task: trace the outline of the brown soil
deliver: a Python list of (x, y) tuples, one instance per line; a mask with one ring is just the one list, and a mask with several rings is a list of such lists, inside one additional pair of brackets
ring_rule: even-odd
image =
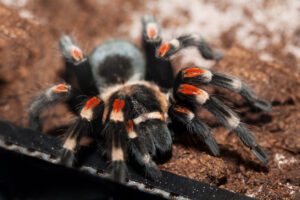
[[(280, 47), (272, 47), (274, 54), (281, 60), (266, 63), (260, 60), (257, 54), (243, 48), (238, 44), (230, 45), (227, 41), (232, 41), (231, 34), (225, 32), (222, 38), (223, 46), (226, 50), (225, 58), (213, 68), (216, 70), (225, 72), (239, 77), (251, 85), (260, 96), (273, 102), (274, 107), (272, 112), (268, 114), (250, 110), (239, 96), (231, 94), (226, 91), (218, 91), (218, 95), (231, 97), (236, 103), (232, 104), (240, 114), (244, 122), (248, 124), (259, 142), (269, 153), (271, 159), (267, 168), (261, 166), (252, 155), (241, 143), (236, 136), (226, 130), (213, 121), (208, 122), (214, 127), (214, 134), (221, 147), (221, 157), (213, 157), (204, 149), (187, 148), (180, 145), (175, 145), (172, 159), (160, 168), (236, 192), (243, 193), (261, 199), (300, 199), (300, 139), (299, 135), (300, 125), (300, 75), (296, 68), (294, 59), (279, 52)], [(0, 70), (0, 111), (2, 119), (8, 120), (23, 126), (27, 126), (27, 107), (32, 97), (38, 94), (42, 89), (60, 81), (59, 75), (64, 67), (57, 48), (57, 41), (62, 33), (72, 34), (88, 52), (97, 44), (112, 37), (127, 38), (129, 34), (126, 25), (130, 23), (130, 10), (144, 10), (143, 1), (135, 0), (125, 3), (121, 0), (105, 1), (102, 6), (95, 6), (94, 0), (58, 1), (60, 0), (47, 1), (37, 0), (34, 4), (30, 1), (26, 8), (34, 13), (35, 17), (27, 19), (20, 17), (18, 11), (0, 4), (0, 53), (1, 57)], [(72, 116), (62, 104), (44, 115), (48, 123), (45, 131), (68, 123)]]

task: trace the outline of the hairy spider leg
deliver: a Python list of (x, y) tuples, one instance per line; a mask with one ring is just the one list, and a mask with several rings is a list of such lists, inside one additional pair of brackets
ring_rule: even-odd
[[(201, 141), (205, 141), (204, 142), (214, 156), (218, 156), (220, 155), (220, 151), (218, 145), (216, 141), (212, 135), (208, 126), (203, 122), (201, 120), (197, 114), (187, 107), (177, 104), (175, 104), (169, 107), (169, 115), (172, 120), (172, 124), (173, 126), (179, 124), (185, 128), (184, 130), (179, 130), (185, 133), (183, 138), (187, 138), (191, 140), (195, 145), (199, 145)], [(186, 132), (188, 135), (188, 137), (185, 136)]]
[(251, 105), (263, 111), (271, 111), (271, 104), (265, 100), (259, 99), (256, 95), (250, 88), (247, 84), (243, 83), (240, 79), (220, 73), (211, 71), (203, 68), (197, 67), (188, 67), (181, 70), (178, 75), (176, 79), (177, 79), (175, 83), (180, 84), (178, 83), (184, 82), (189, 84), (198, 86), (199, 87), (204, 84), (209, 84), (228, 89), (233, 92), (239, 94)]
[(62, 83), (50, 87), (45, 90), (32, 101), (29, 107), (29, 126), (33, 129), (38, 131), (42, 131), (42, 120), (40, 116), (43, 110), (51, 105), (61, 102), (65, 102), (66, 101), (70, 98), (71, 94), (71, 86), (67, 84), (63, 83)]
[(101, 123), (104, 106), (103, 101), (97, 97), (91, 97), (93, 98), (87, 99), (80, 111), (79, 116), (75, 120), (69, 127), (66, 133), (66, 140), (64, 141), (60, 161), (60, 163), (69, 167), (74, 166), (78, 153), (82, 146), (88, 146), (93, 143), (97, 136), (97, 134), (100, 130), (101, 127), (99, 126)]
[(182, 35), (176, 38), (166, 42), (162, 43), (158, 49), (157, 50), (157, 56), (160, 58), (168, 59), (169, 58), (176, 53), (181, 50), (192, 46), (196, 47), (201, 55), (206, 59), (210, 60), (214, 60), (218, 61), (223, 58), (223, 54), (222, 54), (218, 52), (214, 52), (205, 40), (200, 36), (196, 34), (189, 34), (185, 35)]
[(254, 154), (263, 164), (267, 164), (268, 160), (268, 156), (260, 145), (258, 145), (254, 137), (248, 129), (241, 123), (239, 118), (236, 113), (229, 108), (216, 98), (211, 96), (205, 91), (196, 86), (183, 82), (178, 84), (179, 86), (176, 88), (174, 88), (173, 94), (176, 100), (181, 103), (188, 106), (193, 110), (197, 110), (198, 107), (202, 106), (212, 113), (223, 125), (234, 132), (241, 140), (247, 147), (249, 147)]
[(142, 44), (145, 51), (146, 63), (146, 80), (152, 81), (164, 88), (171, 88), (174, 80), (174, 75), (171, 63), (167, 60), (157, 58), (156, 54), (156, 50), (160, 45), (162, 40), (160, 35), (161, 29), (156, 19), (153, 16), (147, 15), (142, 18), (142, 25), (143, 29), (142, 38)]

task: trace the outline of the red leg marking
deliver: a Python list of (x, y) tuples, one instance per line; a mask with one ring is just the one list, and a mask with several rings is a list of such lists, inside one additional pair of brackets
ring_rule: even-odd
[(177, 104), (174, 108), (175, 111), (186, 114), (191, 113), (189, 112), (191, 111), (186, 108), (178, 105)]
[(158, 50), (158, 56), (161, 57), (165, 56), (166, 53), (170, 50), (171, 46), (169, 43), (165, 43), (161, 45)]
[(192, 85), (186, 84), (181, 84), (179, 87), (178, 92), (179, 92), (186, 95), (197, 95), (201, 94), (202, 91), (198, 88)]
[(59, 84), (55, 86), (52, 91), (55, 93), (64, 93), (68, 92), (70, 88), (69, 87), (68, 85), (64, 84)]
[(124, 100), (119, 99), (115, 99), (113, 103), (113, 108), (112, 108), (114, 112), (118, 112), (122, 110), (124, 108), (125, 104)]
[(86, 110), (95, 108), (96, 106), (100, 104), (100, 102), (101, 102), (99, 98), (95, 97), (93, 97), (89, 99), (86, 103), (83, 109)]
[(127, 123), (127, 132), (129, 133), (133, 131), (134, 129), (134, 124), (132, 120), (129, 120)]
[(188, 68), (184, 70), (183, 71), (183, 76), (186, 78), (190, 78), (194, 77), (199, 76), (205, 73), (207, 70), (202, 69), (197, 67), (190, 67), (192, 68)]

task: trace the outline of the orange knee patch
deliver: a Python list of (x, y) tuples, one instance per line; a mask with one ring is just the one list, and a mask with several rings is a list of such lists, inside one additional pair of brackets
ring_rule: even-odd
[(122, 110), (124, 108), (125, 104), (124, 100), (120, 99), (115, 99), (113, 103), (113, 108), (112, 108), (114, 112), (118, 112)]
[(165, 43), (161, 45), (158, 50), (158, 56), (161, 57), (165, 56), (168, 51), (170, 50), (171, 46), (169, 43)]
[(129, 133), (133, 131), (134, 131), (134, 124), (132, 120), (129, 120), (127, 123), (127, 132)]
[(66, 84), (59, 84), (55, 86), (54, 85), (53, 92), (56, 93), (65, 93), (69, 91), (70, 88), (71, 87)]
[(183, 77), (187, 78), (191, 78), (194, 77), (199, 76), (207, 72), (208, 71), (197, 67), (190, 67), (192, 68), (188, 68), (182, 71), (183, 73)]
[(95, 97), (93, 97), (89, 99), (86, 103), (83, 109), (86, 110), (92, 109), (96, 107), (96, 106), (100, 104), (100, 102), (101, 102), (99, 98)]
[(177, 113), (178, 112), (186, 114), (190, 113), (190, 110), (184, 107), (177, 105), (175, 107), (174, 105), (174, 109)]
[(179, 87), (178, 92), (186, 95), (197, 95), (202, 93), (201, 89), (200, 89), (195, 86), (187, 84), (181, 84)]

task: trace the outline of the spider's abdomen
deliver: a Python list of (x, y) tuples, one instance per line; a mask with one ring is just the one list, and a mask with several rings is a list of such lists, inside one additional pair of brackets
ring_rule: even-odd
[(95, 48), (91, 55), (89, 56), (89, 60), (94, 78), (98, 87), (102, 88), (111, 85), (122, 83), (129, 81), (135, 81), (144, 79), (145, 73), (145, 62), (142, 54), (139, 49), (129, 42), (125, 41), (118, 40), (114, 40), (105, 43)]

